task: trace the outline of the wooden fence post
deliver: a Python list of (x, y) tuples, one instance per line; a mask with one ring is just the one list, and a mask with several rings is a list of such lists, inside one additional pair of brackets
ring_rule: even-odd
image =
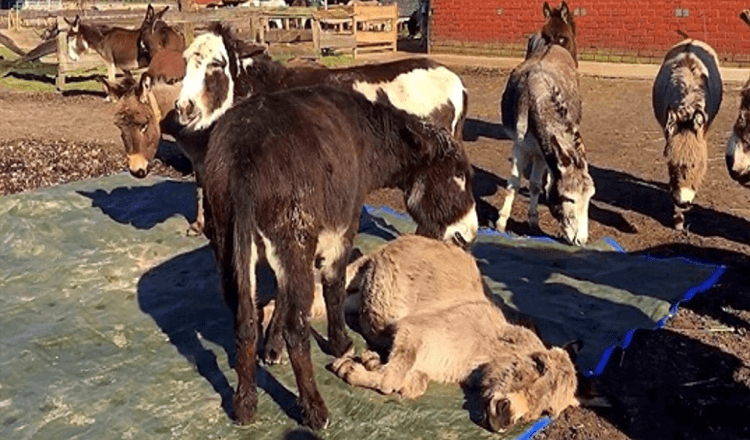
[(67, 56), (68, 52), (67, 43), (67, 24), (58, 15), (57, 20), (57, 25), (60, 30), (57, 36), (57, 47), (58, 69), (55, 86), (57, 92), (62, 92), (65, 85), (65, 73), (67, 69)]

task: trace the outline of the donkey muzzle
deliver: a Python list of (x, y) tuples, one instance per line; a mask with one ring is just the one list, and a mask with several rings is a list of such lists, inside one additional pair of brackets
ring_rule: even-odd
[(179, 123), (184, 126), (188, 125), (198, 117), (198, 113), (197, 108), (193, 100), (189, 99), (185, 100), (177, 100), (175, 103), (175, 108), (177, 115)]

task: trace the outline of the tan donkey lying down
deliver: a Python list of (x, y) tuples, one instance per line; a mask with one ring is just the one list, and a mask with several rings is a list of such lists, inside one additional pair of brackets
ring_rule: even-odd
[(480, 273), (472, 256), (460, 248), (418, 236), (403, 236), (370, 255), (361, 258), (350, 265), (347, 274), (349, 297), (347, 309), (355, 308), (369, 348), (381, 347), (385, 341), (393, 341), (387, 363), (382, 365), (378, 353), (368, 351), (359, 359), (349, 354), (336, 360), (329, 368), (350, 385), (373, 389), (384, 394), (398, 394), (407, 398), (416, 398), (425, 393), (430, 380), (480, 387), (488, 427), (495, 431), (503, 430), (518, 422), (527, 422), (545, 415), (556, 416), (568, 406), (576, 405), (577, 375), (569, 354), (562, 348), (547, 349), (537, 335), (526, 327), (510, 324), (502, 312), (486, 295)]

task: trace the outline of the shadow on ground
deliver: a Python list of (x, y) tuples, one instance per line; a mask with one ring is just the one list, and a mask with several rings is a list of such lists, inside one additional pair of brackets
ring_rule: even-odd
[[(232, 403), (233, 389), (219, 365), (217, 355), (202, 341), (208, 341), (223, 350), (230, 365), (234, 365), (236, 355), (233, 332), (233, 318), (222, 297), (219, 278), (213, 253), (208, 245), (175, 257), (151, 269), (142, 276), (138, 283), (138, 302), (141, 310), (150, 315), (182, 356), (194, 365), (201, 376), (207, 380), (222, 400), (222, 406), (229, 417), (233, 414)], [(266, 392), (289, 417), (301, 423), (301, 411), (295, 395), (274, 378), (267, 370), (259, 366), (257, 372), (257, 385)], [(275, 292), (270, 271), (259, 275), (259, 292)]]
[[(605, 393), (613, 404), (613, 408), (599, 408), (594, 411), (609, 421), (632, 439), (651, 439), (658, 432), (658, 438), (689, 439), (750, 438), (750, 426), (747, 421), (750, 417), (750, 391), (747, 386), (749, 371), (737, 357), (670, 330), (638, 331), (627, 350), (617, 349), (604, 373), (597, 380), (599, 389)], [(621, 380), (625, 378), (639, 378), (637, 384), (629, 380)]]
[(92, 206), (100, 209), (104, 213), (117, 222), (123, 224), (129, 224), (138, 229), (150, 229), (175, 215), (183, 216), (188, 222), (194, 222), (197, 214), (195, 203), (196, 197), (196, 186), (194, 182), (169, 181), (163, 181), (150, 186), (120, 187), (114, 189), (110, 192), (100, 189), (92, 191), (79, 191), (78, 193), (92, 200)]

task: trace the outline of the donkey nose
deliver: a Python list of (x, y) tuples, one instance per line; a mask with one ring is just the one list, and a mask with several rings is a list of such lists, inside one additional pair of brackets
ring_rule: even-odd
[(135, 177), (140, 179), (146, 177), (147, 172), (146, 169), (139, 169), (135, 170), (131, 170), (131, 174)]
[(187, 125), (194, 117), (195, 109), (195, 104), (193, 100), (189, 99), (185, 100), (176, 100), (175, 105), (179, 122), (183, 125)]

